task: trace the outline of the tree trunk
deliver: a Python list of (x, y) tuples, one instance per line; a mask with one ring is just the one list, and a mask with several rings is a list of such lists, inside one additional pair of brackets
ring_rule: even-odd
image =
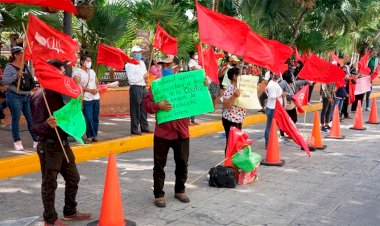
[(304, 17), (309, 10), (309, 9), (304, 7), (301, 13), (298, 18), (296, 25), (294, 27), (293, 35), (291, 40), (291, 44), (294, 45), (296, 38), (297, 40), (299, 30), (300, 28), (301, 23)]

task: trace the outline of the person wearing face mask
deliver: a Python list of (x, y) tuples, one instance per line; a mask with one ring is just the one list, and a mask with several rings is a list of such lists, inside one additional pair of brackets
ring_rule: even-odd
[(224, 73), (224, 77), (223, 78), (222, 83), (224, 90), (226, 90), (228, 86), (231, 82), (228, 77), (227, 71), (232, 68), (237, 68), (237, 67), (240, 62), (240, 60), (234, 55), (232, 55), (229, 59), (230, 64), (225, 67), (226, 68), (222, 69), (222, 72), (220, 73)]
[(159, 61), (158, 64), (161, 65), (162, 65), (162, 77), (163, 77), (174, 74), (174, 71), (172, 65), (174, 58), (174, 56), (173, 55), (169, 55), (164, 59)]
[[(198, 70), (202, 68), (201, 67), (198, 63), (198, 54), (193, 51), (190, 51), (189, 53), (190, 59), (188, 63), (188, 67), (190, 71), (194, 70)], [(190, 121), (191, 125), (198, 125), (200, 124), (195, 121), (195, 117), (193, 115), (191, 118), (190, 116)]]
[[(6, 102), (10, 110), (11, 116), (12, 117), (11, 126), (12, 135), (14, 142), (14, 148), (16, 151), (20, 151), (24, 150), (19, 132), (19, 123), (21, 112), (23, 113), (27, 122), (28, 128), (34, 142), (33, 146), (34, 150), (37, 146), (37, 136), (33, 133), (31, 129), (32, 119), (30, 108), (30, 103), (31, 91), (34, 87), (34, 81), (32, 75), (27, 66), (23, 61), (22, 63), (23, 47), (16, 46), (11, 49), (11, 55), (9, 59), (9, 64), (6, 65), (3, 76), (2, 81), (3, 85), (8, 86), (6, 93)], [(18, 80), (20, 80), (20, 86), (17, 92)], [(23, 67), (23, 70), (20, 68)]]
[[(51, 226), (56, 225), (63, 226), (68, 225), (59, 220), (55, 207), (55, 194), (57, 187), (57, 178), (58, 174), (62, 175), (65, 181), (65, 195), (63, 213), (63, 220), (68, 221), (79, 221), (91, 219), (91, 214), (77, 211), (77, 205), (76, 198), (80, 176), (76, 166), (74, 155), (67, 140), (68, 134), (57, 126), (57, 122), (55, 117), (49, 115), (42, 92), (44, 93), (51, 112), (57, 111), (64, 106), (63, 95), (57, 92), (47, 89), (39, 89), (31, 99), (31, 109), (33, 120), (32, 129), (38, 136), (38, 141), (37, 152), (40, 162), (42, 178), (41, 193), (44, 210), (43, 216), (46, 226)], [(56, 60), (52, 60), (48, 62), (63, 74), (65, 70), (63, 62)], [(63, 144), (69, 160), (69, 162), (67, 162), (58, 139), (55, 129), (56, 128)]]
[[(296, 80), (295, 82), (295, 79), (291, 71), (292, 70), (288, 70), (284, 72), (283, 76), (283, 80), (280, 81), (279, 84), (285, 94), (286, 94), (285, 99), (285, 107), (286, 111), (293, 122), (296, 123), (298, 118), (297, 117), (297, 113), (296, 106), (293, 101), (292, 98), (301, 88), (303, 86), (309, 83), (307, 80)], [(280, 130), (281, 139), (287, 142), (287, 138), (285, 136), (284, 132)]]
[[(147, 93), (146, 86), (146, 79), (148, 79), (148, 75), (147, 70), (145, 63), (141, 60), (142, 54), (141, 55), (142, 50), (140, 46), (133, 46), (131, 50), (131, 56), (139, 62), (139, 64), (135, 64), (127, 63), (125, 66), (126, 73), (130, 87), (129, 90), (130, 106), (131, 128), (131, 134), (138, 135), (142, 135), (142, 132), (147, 133), (151, 133), (153, 132), (149, 129), (149, 125), (147, 119), (147, 113), (144, 109), (142, 105), (142, 101), (144, 97)], [(164, 76), (164, 71), (162, 71), (162, 76)], [(141, 133), (139, 130), (140, 127)]]
[(86, 142), (87, 144), (98, 141), (97, 139), (99, 123), (100, 105), (99, 83), (95, 71), (91, 69), (92, 63), (91, 57), (87, 55), (80, 56), (80, 68), (74, 71), (72, 76), (77, 83), (82, 87), (83, 93), (83, 110), (84, 116), (86, 120), (86, 134), (87, 138)]

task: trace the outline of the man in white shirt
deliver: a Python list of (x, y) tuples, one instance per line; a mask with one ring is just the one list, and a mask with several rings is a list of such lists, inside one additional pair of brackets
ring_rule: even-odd
[(282, 89), (278, 83), (279, 77), (279, 75), (274, 74), (272, 78), (269, 82), (265, 90), (266, 94), (267, 92), (268, 100), (266, 106), (266, 110), (267, 120), (265, 132), (265, 146), (266, 150), (267, 148), (272, 120), (274, 115), (274, 111), (276, 106), (276, 100), (278, 99), (282, 105), (283, 101), (283, 97), (284, 93)]
[[(131, 128), (131, 133), (135, 135), (140, 135), (144, 132), (149, 133), (153, 132), (149, 129), (149, 125), (147, 121), (147, 114), (142, 105), (142, 101), (147, 92), (145, 87), (146, 83), (145, 81), (148, 77), (147, 69), (145, 63), (141, 59), (141, 52), (142, 50), (140, 46), (133, 46), (131, 50), (131, 56), (139, 62), (139, 64), (135, 64), (127, 63), (125, 66), (127, 76), (130, 87), (129, 91), (130, 101), (130, 106)], [(142, 132), (138, 131), (140, 126), (141, 131)]]

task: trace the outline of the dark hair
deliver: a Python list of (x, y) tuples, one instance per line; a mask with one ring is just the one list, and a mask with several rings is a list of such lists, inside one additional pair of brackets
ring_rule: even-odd
[(293, 77), (292, 73), (288, 70), (287, 71), (286, 70), (282, 76), (283, 79), (289, 84), (293, 82), (292, 76)]
[(234, 75), (239, 75), (240, 71), (240, 69), (238, 68), (232, 68), (227, 71), (228, 79), (232, 81)]
[(195, 54), (195, 52), (194, 51), (190, 51), (189, 54), (190, 58), (192, 58)]
[(13, 54), (11, 55), (10, 55), (8, 59), (9, 63), (11, 63), (15, 61), (15, 58)]
[(62, 61), (55, 59), (51, 60), (49, 60), (48, 63), (56, 68), (60, 70), (63, 65), (64, 67), (64, 63)]
[(80, 66), (83, 66), (86, 59), (88, 58), (92, 59), (90, 55), (86, 54), (82, 55), (80, 57)]

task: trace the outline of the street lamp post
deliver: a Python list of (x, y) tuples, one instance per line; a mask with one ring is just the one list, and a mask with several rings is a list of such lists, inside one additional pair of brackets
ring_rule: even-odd
[[(64, 27), (63, 29), (65, 34), (72, 36), (72, 14), (64, 11), (64, 15), (63, 22)], [(71, 75), (72, 73), (72, 67), (70, 66), (66, 66), (65, 68), (66, 74)], [(72, 1), (74, 4), (74, 0)]]

